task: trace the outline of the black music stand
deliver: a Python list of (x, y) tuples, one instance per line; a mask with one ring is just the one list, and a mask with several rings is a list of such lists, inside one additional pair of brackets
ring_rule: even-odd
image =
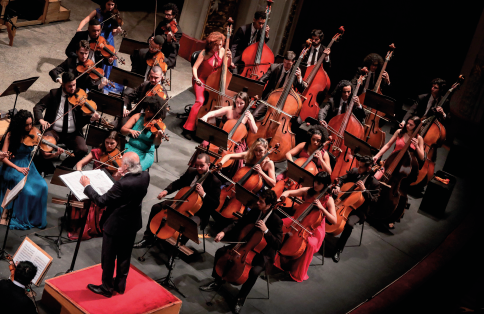
[(225, 150), (227, 149), (228, 136), (227, 132), (200, 119), (199, 118), (198, 125), (196, 131), (196, 136), (203, 140), (207, 141), (209, 143), (206, 148), (206, 152), (208, 155), (210, 145), (212, 144), (221, 148)]
[[(301, 124), (299, 128), (307, 132), (313, 125), (318, 125), (320, 124), (319, 121), (311, 117), (307, 117), (305, 121)], [(309, 123), (309, 125), (306, 124)]]
[(15, 81), (12, 83), (10, 85), (0, 96), (1, 97), (3, 97), (11, 95), (16, 94), (16, 96), (13, 109), (9, 110), (8, 112), (10, 117), (12, 117), (17, 113), (16, 109), (16, 105), (18, 97), (20, 93), (25, 92), (36, 82), (39, 77), (32, 77), (27, 79)]
[(96, 103), (99, 112), (103, 113), (108, 114), (118, 118), (122, 118), (123, 116), (124, 104), (124, 100), (121, 98), (110, 96), (103, 93), (97, 91), (91, 90), (88, 95), (88, 98)]
[(292, 161), (288, 159), (288, 165), (287, 176), (299, 184), (304, 187), (313, 187), (314, 177), (310, 172), (299, 166)]
[[(0, 260), (6, 259), (6, 254), (8, 254), (6, 251), (6, 245), (7, 241), (13, 213), (15, 201), (23, 190), (23, 186), (19, 191), (17, 191), (16, 195), (13, 196), (9, 202), (5, 204), (5, 206), (4, 210), (7, 210), (7, 218), (6, 216), (7, 221), (8, 221), (3, 243), (2, 248), (0, 252)], [(5, 198), (10, 195), (11, 190), (8, 190), (4, 197)], [(13, 207), (9, 210), (6, 209), (6, 208), (11, 202)]]
[(365, 106), (371, 107), (371, 108), (381, 112), (385, 114), (385, 118), (391, 119), (395, 119), (395, 106), (396, 100), (390, 97), (380, 94), (374, 92), (370, 90), (367, 90), (364, 102)]
[(135, 88), (142, 84), (144, 82), (145, 78), (141, 75), (124, 70), (117, 67), (112, 67), (112, 68), (109, 79), (113, 82), (123, 85), (128, 87)]
[(149, 44), (146, 42), (142, 42), (128, 38), (123, 38), (121, 44), (119, 48), (119, 52), (129, 54), (127, 55), (132, 55), (135, 50), (141, 50), (139, 49), (149, 48)]
[(257, 95), (261, 97), (265, 86), (265, 84), (261, 82), (254, 80), (235, 74), (233, 74), (228, 89), (232, 91), (242, 91), (242, 90), (247, 92), (250, 98), (252, 98)]
[(344, 145), (347, 147), (345, 153), (344, 159), (346, 162), (346, 155), (348, 151), (348, 149), (351, 149), (351, 151), (354, 157), (351, 163), (353, 166), (353, 162), (357, 154), (361, 156), (369, 156), (371, 157), (375, 155), (379, 150), (373, 147), (367, 143), (356, 137), (350, 133), (346, 131), (345, 130), (344, 137)]
[(236, 199), (241, 202), (244, 206), (249, 207), (254, 206), (257, 202), (259, 199), (257, 196), (238, 183), (235, 184)]
[(198, 244), (200, 243), (198, 236), (198, 231), (196, 222), (187, 217), (170, 207), (167, 207), (167, 222), (170, 227), (179, 232), (176, 244), (173, 248), (167, 267), (169, 271), (168, 272), (167, 276), (164, 277), (155, 281), (167, 288), (172, 288), (185, 298), (187, 297), (182, 293), (180, 291), (172, 280), (172, 272), (174, 268), (174, 264), (175, 260), (178, 255), (179, 251), (179, 246), (182, 236), (184, 236)]

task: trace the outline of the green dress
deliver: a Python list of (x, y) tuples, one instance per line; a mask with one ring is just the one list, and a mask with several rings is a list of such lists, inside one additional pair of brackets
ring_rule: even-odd
[[(138, 154), (143, 171), (147, 170), (153, 164), (154, 160), (155, 147), (154, 142), (154, 135), (150, 130), (145, 129), (139, 136), (138, 138), (129, 137), (129, 141), (126, 145), (126, 152), (134, 152)], [(138, 120), (132, 128), (132, 130), (140, 131), (143, 129), (144, 119), (144, 114), (143, 112)]]

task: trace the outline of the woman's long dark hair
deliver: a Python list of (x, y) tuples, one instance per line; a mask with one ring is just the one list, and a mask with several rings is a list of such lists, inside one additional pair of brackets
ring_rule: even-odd
[[(314, 182), (317, 182), (324, 185), (326, 187), (331, 184), (331, 178), (329, 174), (325, 171), (320, 171), (314, 178)], [(318, 192), (314, 188), (314, 186), (307, 191), (308, 196), (313, 196), (317, 194)]]
[[(351, 93), (353, 93), (353, 87), (350, 81), (346, 80), (341, 80), (336, 87), (332, 94), (333, 98), (335, 102), (340, 100), (342, 96), (343, 88), (347, 86), (351, 86)], [(337, 107), (339, 104), (334, 103)], [(351, 95), (350, 96), (351, 98)]]
[(400, 131), (398, 135), (399, 139), (400, 138), (406, 133), (407, 133), (407, 124), (409, 120), (413, 120), (415, 124), (415, 128), (416, 127), (421, 123), (421, 121), (420, 117), (416, 116), (413, 116), (411, 117), (405, 121), (405, 125), (403, 127)]
[(10, 133), (8, 150), (14, 155), (16, 154), (19, 148), (23, 138), (27, 133), (25, 130), (25, 125), (28, 118), (32, 118), (32, 123), (34, 123), (32, 113), (26, 110), (20, 110), (12, 119), (8, 128), (0, 144), (0, 149), (3, 149), (4, 142), (6, 137), (8, 133)]
[(311, 139), (313, 135), (320, 135), (321, 137), (321, 143), (322, 145), (326, 141), (328, 137), (328, 133), (326, 129), (320, 125), (314, 125), (308, 130), (307, 135), (307, 140), (304, 147), (307, 151), (308, 148), (311, 143)]
[(112, 140), (116, 141), (116, 148), (120, 149), (119, 148), (120, 144), (120, 137), (117, 131), (111, 131), (107, 137), (103, 140), (99, 147), (103, 151), (101, 152), (107, 153), (106, 147), (105, 144), (105, 140), (108, 139), (114, 139)]

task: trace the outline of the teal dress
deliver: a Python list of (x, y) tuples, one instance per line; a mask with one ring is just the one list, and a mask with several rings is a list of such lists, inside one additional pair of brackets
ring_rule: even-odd
[[(46, 211), (48, 189), (47, 184), (38, 172), (34, 164), (32, 162), (25, 186), (16, 200), (7, 207), (9, 209), (13, 208), (13, 215), (11, 221), (10, 229), (27, 230), (34, 227), (41, 228), (45, 228), (47, 224), (46, 219)], [(24, 178), (24, 175), (13, 168), (3, 164), (0, 170), (0, 204), (3, 200), (7, 189), (11, 189)], [(33, 148), (21, 144), (14, 157), (9, 161), (20, 167), (28, 167), (30, 160), (30, 154)], [(1, 207), (0, 212), (4, 212)]]
[[(129, 137), (129, 141), (126, 145), (126, 152), (134, 152), (138, 154), (143, 171), (144, 171), (151, 167), (154, 161), (155, 146), (154, 143), (154, 134), (150, 131), (145, 129), (139, 136), (138, 138)], [(139, 119), (132, 128), (133, 130), (140, 131), (143, 129), (144, 119), (144, 113), (142, 113)]]

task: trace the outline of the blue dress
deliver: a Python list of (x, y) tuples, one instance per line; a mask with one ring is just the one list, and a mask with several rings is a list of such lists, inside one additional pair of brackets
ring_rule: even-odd
[[(147, 170), (153, 164), (154, 160), (155, 147), (153, 137), (155, 136), (148, 130), (144, 130), (139, 136), (138, 138), (129, 137), (129, 142), (125, 144), (126, 152), (134, 152), (138, 154), (143, 171)], [(140, 131), (143, 129), (144, 119), (144, 113), (142, 113), (139, 119), (132, 128), (134, 130)]]
[[(48, 189), (47, 184), (38, 172), (34, 164), (32, 162), (25, 186), (16, 200), (7, 207), (9, 209), (14, 208), (10, 229), (14, 229), (27, 230), (34, 227), (41, 228), (45, 228), (47, 224), (46, 219), (46, 211)], [(0, 204), (3, 200), (7, 189), (11, 189), (24, 178), (24, 175), (13, 168), (3, 164), (0, 170)], [(21, 144), (14, 157), (9, 161), (20, 167), (27, 167), (30, 161), (30, 153), (34, 148)], [(4, 212), (1, 207), (0, 212)]]

